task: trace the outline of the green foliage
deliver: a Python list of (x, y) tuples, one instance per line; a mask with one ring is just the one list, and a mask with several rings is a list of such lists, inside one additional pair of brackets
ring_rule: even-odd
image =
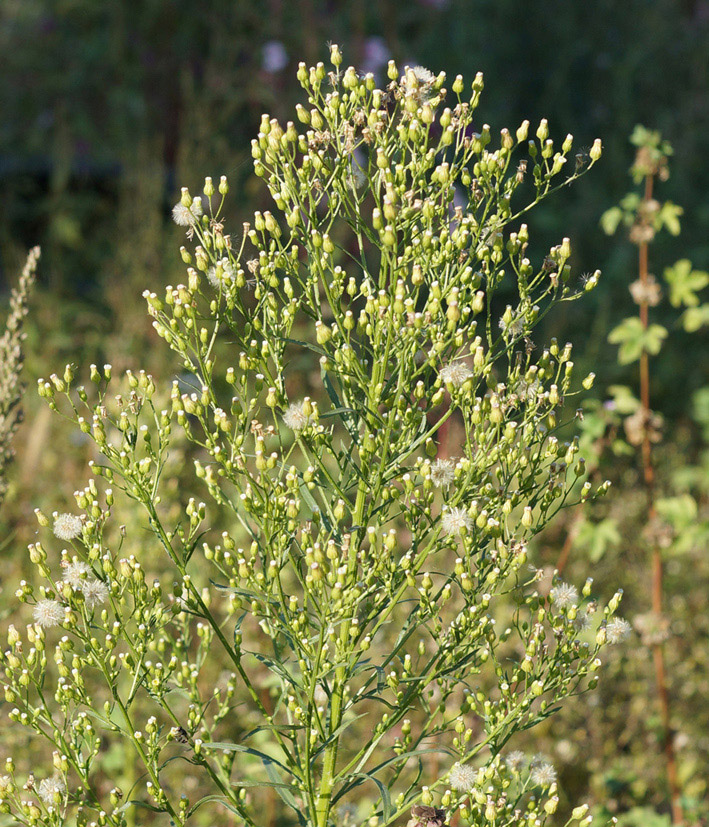
[[(330, 76), (322, 64), (297, 71), (310, 105), (296, 109), (304, 130), (265, 115), (251, 148), (256, 174), (265, 180), (282, 219), (258, 210), (236, 245), (221, 220), (229, 185), (206, 178), (203, 199), (184, 189), (172, 217), (187, 233), (185, 283), (144, 293), (155, 328), (188, 373), (190, 386), (175, 380), (168, 395), (148, 373), (90, 368), (91, 390), (76, 384), (73, 366), (38, 383), (52, 410), (64, 410), (94, 445), (93, 477), (75, 499), (82, 514), (54, 515), (54, 536), (72, 547), (57, 554), (50, 538), (29, 547), (36, 575), (16, 592), (34, 611), (24, 637), (11, 625), (2, 681), (13, 721), (52, 745), (55, 774), (39, 783), (37, 804), (24, 805), (14, 763), (0, 786), (0, 808), (27, 825), (88, 824), (98, 811), (106, 824), (122, 827), (136, 806), (183, 825), (198, 813), (232, 812), (242, 824), (261, 827), (264, 795), (278, 795), (283, 823), (333, 827), (341, 804), (354, 803), (357, 823), (386, 827), (407, 815), (423, 826), (429, 812), (457, 810), (464, 824), (515, 824), (520, 806), (543, 825), (556, 811), (559, 799), (553, 765), (507, 753), (511, 738), (547, 720), (569, 698), (596, 686), (602, 650), (628, 635), (628, 623), (615, 617), (620, 593), (603, 606), (591, 599), (591, 580), (580, 590), (557, 580), (541, 594), (527, 568), (527, 543), (566, 505), (588, 501), (608, 488), (588, 483), (576, 440), (562, 442), (558, 415), (565, 399), (576, 394), (570, 348), (553, 341), (534, 358), (527, 343), (544, 314), (594, 288), (599, 273), (578, 289), (570, 278), (568, 239), (533, 258), (523, 214), (583, 171), (563, 172), (572, 137), (556, 148), (544, 120), (528, 142), (528, 122), (494, 140), (489, 129), (468, 135), (484, 82), (478, 74), (467, 98), (460, 75), (446, 91), (444, 75), (390, 65), (387, 90), (347, 67), (333, 45)], [(175, 515), (165, 508), (174, 480), (166, 469), (178, 434), (195, 446), (194, 477), (209, 493), (210, 507), (192, 498)], [(141, 773), (126, 797), (95, 782), (107, 737), (132, 747)], [(126, 557), (109, 537), (123, 507), (142, 511), (140, 552)], [(291, 365), (317, 355), (322, 384), (315, 397), (298, 395)], [(460, 421), (466, 436), (458, 457), (437, 456), (435, 442), (448, 420)], [(533, 196), (523, 199), (520, 152), (527, 152)], [(173, 766), (178, 744), (196, 782), (184, 793), (184, 769)], [(423, 760), (434, 750), (445, 764), (435, 775), (425, 774)], [(516, 298), (502, 311), (494, 297), (504, 282)], [(466, 194), (465, 206), (453, 207), (457, 183)], [(572, 820), (587, 825), (586, 807), (579, 807)], [(209, 514), (214, 511), (226, 526), (220, 534)], [(149, 571), (160, 556), (165, 576)], [(588, 165), (601, 155), (596, 141)], [(233, 730), (237, 709), (244, 729)], [(30, 654), (53, 650), (52, 660)]]
[(664, 269), (664, 278), (670, 288), (669, 299), (673, 307), (696, 307), (700, 300), (696, 294), (709, 284), (709, 272), (694, 270), (691, 263), (688, 259), (680, 259), (673, 265)]
[(623, 365), (631, 363), (639, 359), (643, 351), (655, 355), (660, 352), (663, 340), (667, 337), (667, 330), (660, 325), (654, 324), (644, 328), (640, 320), (636, 316), (625, 319), (609, 333), (608, 338), (609, 343), (620, 345), (618, 357), (619, 363)]

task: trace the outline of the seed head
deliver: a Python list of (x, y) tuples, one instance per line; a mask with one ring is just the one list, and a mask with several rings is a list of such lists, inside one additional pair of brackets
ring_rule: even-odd
[(83, 581), (81, 587), (82, 592), (86, 603), (89, 608), (93, 608), (106, 600), (108, 596), (108, 587), (106, 583), (98, 579), (92, 579)]
[(50, 805), (55, 804), (55, 795), (63, 796), (66, 791), (66, 784), (60, 776), (55, 776), (41, 781), (38, 788), (38, 795), (45, 804)]
[(628, 638), (632, 630), (631, 624), (625, 619), (618, 617), (619, 618), (614, 618), (606, 625), (606, 639), (608, 643), (613, 644), (619, 643)]
[(73, 540), (81, 535), (82, 529), (82, 522), (79, 516), (67, 513), (63, 513), (55, 516), (53, 528), (53, 532), (57, 538), (67, 541)]
[(90, 567), (82, 561), (74, 560), (73, 562), (66, 564), (64, 573), (63, 582), (67, 583), (75, 590), (82, 588), (86, 577), (90, 571)]
[(44, 628), (48, 628), (58, 625), (64, 618), (64, 608), (57, 600), (43, 599), (36, 604), (33, 611), (33, 616), (36, 624)]
[(549, 595), (553, 604), (557, 608), (562, 609), (571, 605), (576, 605), (578, 598), (578, 591), (575, 586), (565, 583), (559, 583), (551, 589)]
[(465, 509), (458, 507), (452, 507), (445, 510), (442, 515), (441, 521), (444, 534), (452, 536), (460, 536), (463, 532), (471, 529), (473, 525), (473, 521)]
[(541, 763), (533, 764), (530, 775), (532, 783), (539, 786), (547, 787), (556, 781), (557, 775), (555, 768), (551, 763), (544, 761), (539, 762)]
[(525, 766), (527, 760), (524, 752), (520, 750), (516, 750), (510, 753), (509, 753), (505, 760), (507, 766), (510, 771), (514, 773), (519, 773), (521, 769)]
[(456, 460), (453, 458), (437, 459), (433, 464), (430, 475), (432, 481), (435, 486), (445, 488), (453, 483), (455, 476)]
[(463, 385), (466, 380), (474, 374), (468, 366), (461, 362), (457, 362), (443, 367), (440, 371), (440, 377), (444, 384), (459, 388)]
[(312, 416), (304, 414), (302, 407), (302, 403), (298, 402), (293, 402), (283, 414), (283, 420), (285, 425), (292, 430), (296, 432), (300, 432), (309, 425), (312, 424)]
[(450, 785), (455, 789), (462, 792), (469, 791), (474, 784), (476, 777), (476, 772), (472, 767), (456, 763), (451, 769), (449, 777)]

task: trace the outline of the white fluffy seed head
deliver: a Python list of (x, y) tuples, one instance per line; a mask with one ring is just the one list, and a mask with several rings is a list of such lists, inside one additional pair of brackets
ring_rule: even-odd
[(442, 515), (441, 520), (442, 527), (444, 534), (451, 536), (460, 536), (463, 532), (471, 529), (473, 525), (473, 521), (465, 509), (458, 507), (452, 507), (445, 510)]
[(35, 623), (44, 628), (48, 628), (58, 625), (64, 618), (65, 613), (62, 604), (55, 600), (43, 599), (36, 604), (33, 611), (33, 615)]
[(449, 777), (450, 785), (455, 789), (462, 792), (469, 791), (474, 785), (476, 777), (476, 772), (472, 767), (456, 763), (451, 769)]
[(53, 532), (58, 539), (69, 541), (74, 539), (80, 536), (82, 532), (82, 523), (81, 518), (77, 515), (65, 513), (55, 515), (53, 527)]
[(439, 373), (440, 377), (444, 384), (449, 384), (456, 388), (460, 388), (464, 383), (473, 373), (469, 367), (462, 362), (456, 362), (442, 368)]

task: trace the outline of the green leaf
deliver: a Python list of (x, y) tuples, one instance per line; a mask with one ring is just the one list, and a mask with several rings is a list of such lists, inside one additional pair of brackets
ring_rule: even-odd
[(681, 322), (685, 330), (690, 333), (694, 333), (703, 327), (709, 325), (709, 303), (705, 303), (698, 307), (687, 309), (681, 318)]
[(274, 764), (283, 769), (286, 773), (290, 774), (290, 770), (282, 763), (273, 757), (254, 748), (246, 747), (241, 744), (226, 742), (205, 742), (202, 746), (203, 749), (216, 749), (221, 751), (246, 753), (259, 758), (268, 772), (268, 767)]
[(643, 351), (655, 355), (660, 351), (663, 339), (667, 336), (667, 331), (664, 327), (655, 324), (651, 325), (645, 330), (640, 319), (636, 317), (630, 317), (625, 319), (609, 333), (608, 340), (611, 344), (619, 344), (618, 360), (620, 364), (628, 364), (639, 359)]
[(196, 802), (188, 811), (187, 816), (190, 817), (199, 808), (206, 803), (215, 802), (222, 804), (225, 808), (239, 816), (241, 815), (236, 807), (223, 796), (212, 794), (213, 795), (208, 795)]
[(621, 536), (615, 519), (607, 518), (597, 523), (583, 521), (577, 537), (577, 542), (579, 546), (587, 551), (590, 561), (596, 563), (611, 549), (618, 546), (621, 540)]
[(634, 413), (640, 405), (640, 401), (635, 396), (629, 387), (622, 385), (613, 385), (609, 387), (609, 392), (613, 399), (617, 411), (622, 415), (628, 415)]
[(659, 514), (662, 518), (672, 525), (676, 532), (680, 532), (694, 524), (698, 514), (698, 507), (694, 498), (688, 494), (684, 494), (678, 496), (659, 499), (656, 503), (656, 507)]
[(623, 212), (620, 207), (612, 207), (603, 213), (600, 220), (600, 224), (604, 232), (608, 235), (613, 235), (616, 231), (623, 217)]
[(684, 212), (683, 208), (670, 201), (666, 201), (662, 206), (656, 218), (655, 224), (658, 230), (663, 226), (669, 231), (671, 235), (676, 236), (680, 233), (680, 225), (679, 218)]
[(670, 288), (669, 299), (673, 307), (679, 307), (683, 305), (687, 307), (696, 307), (699, 303), (699, 297), (695, 294), (709, 284), (709, 273), (692, 269), (691, 261), (687, 259), (681, 259), (672, 266), (665, 269), (664, 278)]
[[(378, 788), (380, 793), (380, 797), (382, 801), (382, 820), (386, 823), (392, 816), (394, 812), (389, 792), (387, 788), (381, 781), (370, 774), (365, 772), (359, 772), (349, 775), (349, 779), (359, 778), (372, 781)], [(358, 784), (354, 784), (349, 787), (350, 789)]]

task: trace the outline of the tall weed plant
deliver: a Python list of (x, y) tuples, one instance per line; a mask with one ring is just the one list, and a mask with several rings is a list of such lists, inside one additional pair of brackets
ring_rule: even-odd
[[(221, 220), (229, 184), (206, 179), (202, 196), (184, 189), (172, 217), (186, 231), (184, 283), (145, 295), (155, 330), (174, 353), (180, 377), (169, 391), (140, 370), (114, 378), (111, 366), (91, 367), (89, 387), (75, 384), (73, 366), (39, 384), (40, 393), (95, 443), (96, 457), (74, 513), (37, 514), (45, 533), (29, 548), (36, 576), (21, 583), (1, 665), (10, 721), (47, 743), (53, 759), (28, 771), (9, 753), (0, 783), (0, 809), (23, 825), (98, 825), (214, 823), (304, 825), (535, 825), (553, 821), (559, 800), (555, 768), (544, 756), (529, 757), (515, 748), (515, 736), (553, 714), (568, 698), (595, 687), (605, 646), (623, 640), (630, 628), (616, 613), (621, 594), (602, 605), (593, 597), (591, 579), (578, 587), (556, 580), (542, 591), (526, 545), (563, 507), (604, 494), (607, 484), (592, 487), (564, 409), (594, 378), (575, 378), (570, 346), (534, 341), (535, 326), (548, 312), (595, 287), (599, 273), (580, 281), (571, 274), (568, 238), (544, 253), (531, 251), (525, 215), (555, 190), (571, 183), (600, 158), (601, 144), (573, 155), (571, 135), (555, 145), (545, 121), (494, 137), (475, 115), (483, 85), (481, 74), (471, 84), (390, 62), (386, 89), (342, 64), (340, 50), (332, 46), (330, 72), (322, 64), (297, 70), (308, 104), (296, 107), (299, 127), (264, 116), (252, 149), (255, 172), (267, 185), (277, 212), (258, 212), (237, 236)], [(202, 484), (207, 503), (189, 499), (179, 515), (169, 506), (171, 444), (186, 438), (195, 446), (194, 478)], [(128, 747), (129, 786), (108, 778), (101, 761), (109, 743)], [(453, 457), (440, 446), (440, 435), (453, 419), (466, 435)], [(295, 384), (304, 357), (320, 373), (310, 396)], [(579, 805), (569, 821), (589, 825), (587, 806)], [(133, 519), (116, 527), (125, 508)]]

